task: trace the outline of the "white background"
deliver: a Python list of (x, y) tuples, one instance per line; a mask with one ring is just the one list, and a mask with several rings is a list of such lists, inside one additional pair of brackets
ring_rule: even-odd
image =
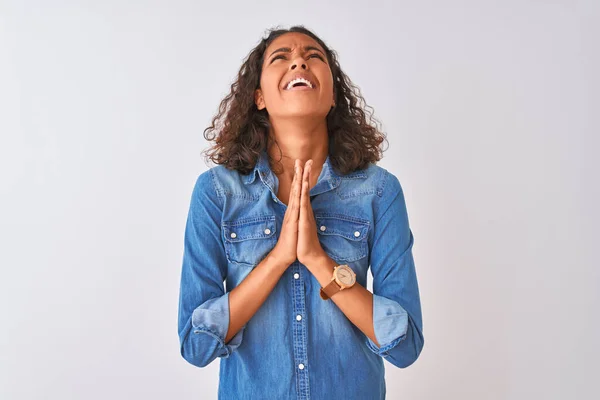
[(339, 53), (342, 68), (360, 88), (391, 143), (380, 164), (397, 175), (404, 189), (415, 243), (413, 248), (421, 295), (426, 346), (415, 364), (402, 370), (385, 361), (388, 399), (599, 399), (600, 275), (598, 267), (599, 191), (600, 7), (598, 1), (334, 1), (270, 2), (114, 1), (0, 1), (0, 399), (216, 399), (219, 361), (199, 370), (179, 356), (177, 311), (184, 225), (195, 177), (208, 168), (199, 152), (208, 146), (202, 135), (245, 57), (269, 27), (303, 24)]

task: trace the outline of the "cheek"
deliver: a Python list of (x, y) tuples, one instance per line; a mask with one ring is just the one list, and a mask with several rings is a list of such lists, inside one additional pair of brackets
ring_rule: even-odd
[(278, 100), (277, 99), (281, 96), (277, 93), (278, 89), (276, 84), (272, 82), (266, 81), (262, 81), (261, 86), (264, 100), (267, 107), (273, 106)]
[(269, 100), (274, 98), (274, 97), (278, 96), (279, 88), (279, 82), (277, 78), (272, 76), (268, 76), (268, 75), (261, 78), (261, 86), (264, 98), (265, 98), (265, 102), (269, 102)]
[(331, 73), (327, 68), (320, 76), (320, 80), (322, 88), (323, 91), (327, 93), (331, 92), (332, 94), (333, 90), (333, 78)]
[(324, 83), (323, 82), (321, 89), (321, 95), (323, 99), (324, 102), (332, 102), (334, 98), (333, 87), (333, 83), (332, 81), (328, 81)]

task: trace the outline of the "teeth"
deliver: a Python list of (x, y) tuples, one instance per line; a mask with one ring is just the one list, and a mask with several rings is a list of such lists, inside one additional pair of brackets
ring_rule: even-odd
[(303, 78), (297, 78), (291, 81), (290, 81), (286, 87), (286, 91), (287, 90), (291, 89), (293, 85), (299, 82), (303, 82), (307, 84), (310, 88), (313, 88), (313, 85), (307, 80)]

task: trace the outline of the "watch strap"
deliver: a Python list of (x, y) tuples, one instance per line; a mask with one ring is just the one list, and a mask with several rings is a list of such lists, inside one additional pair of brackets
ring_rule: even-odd
[(337, 293), (343, 289), (336, 283), (335, 279), (332, 279), (331, 282), (324, 287), (320, 289), (320, 295), (322, 299), (326, 300), (330, 298)]

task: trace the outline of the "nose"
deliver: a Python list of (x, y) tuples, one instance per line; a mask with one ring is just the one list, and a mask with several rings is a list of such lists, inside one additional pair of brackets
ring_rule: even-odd
[[(296, 68), (299, 62), (293, 62), (291, 66), (291, 70), (297, 69)], [(300, 63), (300, 67), (303, 69), (307, 69), (307, 66), (305, 62), (304, 61)]]

